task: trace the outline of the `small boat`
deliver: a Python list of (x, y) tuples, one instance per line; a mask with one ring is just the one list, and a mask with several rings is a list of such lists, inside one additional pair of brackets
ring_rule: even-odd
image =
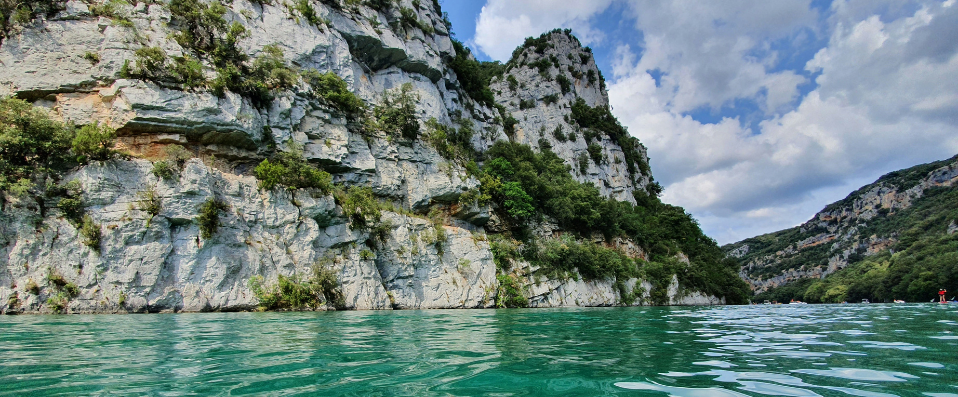
[(867, 299), (862, 299), (862, 302), (860, 303), (864, 304), (868, 304), (871, 302)]
[(792, 300), (788, 303), (791, 304), (795, 304), (802, 305), (807, 304), (807, 303), (800, 301)]
[(766, 299), (763, 303), (763, 305), (771, 305), (771, 302), (767, 300)]
[(896, 304), (902, 304), (907, 303), (903, 300), (894, 299), (896, 300), (892, 301)]

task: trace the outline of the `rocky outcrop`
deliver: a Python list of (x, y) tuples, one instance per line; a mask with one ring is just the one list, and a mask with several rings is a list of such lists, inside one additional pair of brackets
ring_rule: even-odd
[[(807, 222), (795, 228), (749, 239), (723, 247), (729, 257), (738, 258), (742, 263), (741, 276), (749, 283), (754, 291), (761, 292), (798, 280), (812, 278), (823, 278), (864, 258), (889, 251), (899, 239), (899, 233), (903, 231), (887, 225), (900, 214), (911, 208), (933, 189), (958, 187), (958, 159), (953, 158), (891, 173), (849, 195), (846, 199), (829, 205)], [(952, 233), (955, 226), (947, 226), (947, 232)]]
[[(499, 283), (486, 232), (498, 231), (494, 207), (458, 203), (458, 196), (479, 186), (479, 181), (424, 141), (396, 139), (373, 131), (315, 96), (304, 81), (273, 91), (266, 104), (227, 90), (220, 96), (209, 90), (120, 76), (142, 47), (157, 47), (172, 58), (191, 54), (174, 39), (175, 19), (165, 2), (110, 2), (113, 11), (102, 12), (103, 2), (70, 0), (56, 17), (41, 17), (12, 31), (0, 45), (0, 97), (13, 96), (47, 108), (53, 118), (78, 125), (99, 123), (116, 129), (125, 158), (89, 164), (74, 170), (60, 182), (77, 181), (82, 187), (85, 210), (101, 233), (94, 244), (55, 205), (7, 195), (0, 218), (0, 296), (13, 297), (0, 313), (49, 312), (64, 282), (75, 288), (64, 310), (73, 313), (253, 310), (258, 303), (249, 282), (258, 276), (273, 284), (281, 277), (304, 278), (317, 266), (335, 274), (347, 309), (477, 308), (493, 306)], [(568, 116), (570, 104), (581, 97), (590, 108), (609, 104), (596, 64), (573, 36), (554, 32), (544, 52), (527, 51), (493, 86), (497, 101), (519, 122), (512, 137), (505, 134), (498, 111), (471, 100), (447, 64), (456, 52), (436, 2), (403, 1), (381, 8), (330, 1), (307, 1), (315, 20), (277, 2), (238, 0), (225, 3), (224, 22), (239, 24), (247, 33), (236, 43), (240, 52), (254, 60), (267, 46), (276, 45), (291, 69), (336, 73), (367, 105), (382, 103), (385, 93), (407, 84), (416, 98), (416, 117), (421, 124), (433, 118), (446, 126), (465, 120), (475, 125), (471, 145), (481, 151), (506, 138), (538, 148), (547, 144), (573, 168), (577, 180), (594, 183), (604, 195), (632, 202), (631, 192), (649, 184), (652, 176), (626, 170), (623, 148), (601, 133), (591, 142), (598, 158), (579, 165), (590, 147)], [(302, 147), (305, 158), (333, 174), (334, 182), (343, 186), (368, 186), (385, 206), (379, 231), (353, 225), (333, 195), (314, 190), (261, 190), (250, 169), (264, 158), (295, 143)], [(533, 307), (621, 305), (622, 300), (613, 280), (524, 279), (524, 291)], [(193, 155), (172, 178), (160, 178), (151, 171), (171, 143), (185, 146)], [(202, 205), (212, 198), (225, 204), (217, 231), (205, 239), (197, 221)], [(682, 289), (675, 280), (668, 297), (672, 304), (715, 304), (723, 301)], [(643, 257), (643, 249), (625, 240), (615, 243), (632, 257)], [(530, 64), (555, 57), (547, 79)], [(217, 77), (210, 60), (200, 57), (206, 79)], [(651, 286), (639, 279), (624, 284), (647, 291)], [(576, 139), (557, 139), (554, 130), (578, 134)], [(147, 197), (160, 206), (154, 214), (144, 209)], [(560, 74), (571, 82), (567, 92), (556, 80)], [(522, 83), (514, 90), (509, 87), (509, 76)], [(638, 146), (638, 157), (647, 164), (644, 148)], [(644, 295), (635, 304), (648, 303)]]

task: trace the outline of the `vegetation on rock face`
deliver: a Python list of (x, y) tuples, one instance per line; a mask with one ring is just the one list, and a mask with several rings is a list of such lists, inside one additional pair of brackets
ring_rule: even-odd
[(479, 103), (490, 107), (494, 105), (495, 101), (494, 95), (489, 87), (492, 77), (501, 76), (505, 67), (498, 62), (480, 62), (471, 57), (471, 51), (456, 39), (452, 40), (456, 55), (449, 63), (450, 68), (455, 72), (458, 80), (467, 94), (474, 100)]
[(328, 104), (340, 110), (349, 114), (354, 114), (361, 113), (365, 108), (363, 101), (350, 91), (345, 81), (333, 72), (320, 73), (313, 69), (303, 72), (303, 79), (312, 87), (312, 91), (315, 96), (324, 100)]
[[(714, 241), (703, 234), (696, 221), (681, 208), (662, 203), (657, 198), (642, 191), (635, 192), (636, 206), (605, 197), (591, 184), (578, 182), (571, 176), (569, 167), (551, 151), (535, 153), (528, 146), (499, 141), (485, 153), (489, 159), (484, 166), (482, 172), (492, 177), (492, 181), (501, 182), (501, 187), (493, 189), (485, 185), (481, 188), (492, 190), (491, 195), (520, 225), (527, 224), (525, 220), (545, 215), (565, 229), (584, 237), (600, 234), (609, 240), (615, 237), (626, 237), (647, 248), (650, 261), (656, 263), (669, 263), (679, 252), (688, 255), (691, 264), (675, 270), (682, 285), (705, 293), (723, 296), (731, 303), (744, 302), (749, 294), (746, 284), (737, 276), (738, 265), (735, 261), (727, 260)], [(523, 257), (531, 262), (560, 271), (570, 271), (570, 266), (576, 267), (584, 277), (630, 277), (636, 275), (636, 266), (624, 260), (617, 254), (601, 251), (598, 247), (566, 244), (562, 250), (556, 250), (554, 245), (546, 245), (540, 248), (534, 243), (528, 245)], [(508, 211), (516, 208), (516, 197), (527, 196), (532, 200), (519, 199), (533, 207), (523, 207), (514, 214)], [(507, 194), (503, 186), (511, 186), (512, 193)]]
[[(958, 187), (931, 187), (909, 207), (880, 215), (856, 224), (858, 236), (892, 237), (895, 242), (872, 256), (866, 256), (857, 250), (849, 258), (847, 267), (822, 279), (797, 280), (757, 295), (754, 299), (786, 301), (794, 299), (817, 303), (832, 303), (865, 299), (877, 302), (887, 302), (897, 299), (921, 302), (936, 298), (938, 289), (944, 288), (950, 291), (958, 291), (958, 233), (949, 233), (949, 226), (958, 221)], [(816, 247), (799, 250), (797, 254), (770, 268), (783, 269), (801, 264), (827, 264), (828, 258), (842, 253), (830, 249), (834, 244), (822, 244), (823, 248)], [(946, 164), (939, 162), (932, 167), (919, 166), (886, 175), (876, 183), (890, 183), (897, 189), (909, 189), (931, 171)], [(794, 228), (773, 234), (745, 240), (741, 243), (755, 244), (759, 255), (780, 244), (789, 245), (802, 238), (801, 228)], [(750, 274), (754, 278), (761, 274), (773, 275), (783, 270), (760, 269)], [(874, 183), (854, 193), (850, 196), (859, 196), (874, 188)], [(828, 205), (826, 211), (844, 208), (854, 201), (849, 199), (843, 207)], [(773, 244), (763, 246), (753, 243), (760, 238)], [(749, 255), (741, 260), (756, 257)], [(903, 176), (907, 178), (892, 179)]]
[(276, 153), (272, 161), (265, 159), (255, 168), (254, 173), (258, 180), (261, 188), (265, 190), (271, 190), (278, 186), (293, 190), (304, 188), (315, 188), (326, 194), (332, 190), (332, 178), (329, 173), (319, 169), (308, 163), (304, 157), (302, 148), (297, 144), (290, 142), (288, 151)]
[(276, 285), (266, 285), (263, 276), (255, 276), (249, 280), (249, 287), (258, 300), (261, 309), (268, 310), (291, 309), (295, 310), (320, 308), (324, 303), (337, 309), (345, 309), (345, 302), (334, 271), (320, 264), (312, 266), (310, 278), (304, 279), (298, 276), (287, 277), (279, 274)]
[(228, 204), (215, 198), (210, 198), (202, 204), (199, 210), (199, 213), (196, 219), (200, 229), (201, 235), (203, 239), (210, 239), (216, 232), (221, 224), (220, 213), (226, 211), (230, 208)]
[(890, 301), (896, 299), (922, 301), (935, 297), (938, 288), (958, 288), (958, 268), (954, 267), (954, 244), (949, 233), (951, 223), (958, 222), (958, 211), (953, 203), (958, 202), (958, 189), (954, 187), (927, 187), (920, 196), (909, 199), (904, 209), (901, 202), (890, 207), (878, 207), (860, 202), (866, 195), (875, 194), (888, 198), (916, 187), (935, 170), (952, 165), (958, 160), (956, 156), (949, 159), (920, 165), (886, 174), (873, 183), (856, 190), (842, 200), (828, 205), (810, 221), (800, 226), (751, 238), (723, 247), (727, 252), (736, 252), (737, 261), (748, 266), (746, 275), (753, 280), (767, 280), (789, 271), (810, 270), (848, 263), (847, 267), (823, 278), (790, 280), (785, 284), (759, 294), (753, 299), (786, 301), (793, 299), (822, 302), (858, 301), (863, 298), (875, 301)]
[(643, 146), (637, 139), (631, 136), (625, 128), (615, 118), (608, 107), (589, 107), (582, 98), (578, 98), (571, 108), (571, 118), (581, 127), (587, 129), (594, 129), (603, 133), (622, 149), (627, 167), (630, 174), (638, 172), (646, 176), (651, 176), (650, 169), (647, 162), (643, 158), (640, 151)]
[(528, 306), (528, 300), (523, 296), (522, 288), (516, 279), (512, 275), (504, 274), (500, 274), (496, 276), (499, 284), (495, 298), (495, 306), (498, 308), (519, 308)]
[(44, 15), (49, 17), (64, 9), (66, 1), (62, 0), (21, 0), (17, 1), (9, 0), (2, 0), (0, 3), (0, 44), (6, 38), (14, 27), (26, 25), (39, 16)]
[(400, 88), (385, 92), (381, 103), (374, 108), (373, 113), (374, 118), (372, 121), (375, 128), (386, 133), (391, 136), (414, 140), (418, 138), (420, 131), (420, 126), (416, 114), (416, 103), (419, 99), (418, 95), (413, 92), (413, 87), (411, 83), (405, 83)]

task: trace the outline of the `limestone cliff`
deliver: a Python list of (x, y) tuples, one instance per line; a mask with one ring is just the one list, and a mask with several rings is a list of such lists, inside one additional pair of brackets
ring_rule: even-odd
[[(604, 195), (635, 204), (632, 192), (653, 186), (644, 149), (634, 138), (595, 133), (573, 119), (569, 109), (598, 109), (608, 104), (603, 80), (588, 52), (567, 31), (543, 35), (541, 48), (530, 48), (490, 83), (496, 105), (472, 99), (449, 64), (458, 54), (436, 1), (271, 1), (193, 2), (69, 0), (46, 8), (26, 2), (31, 20), (6, 27), (0, 46), (0, 97), (20, 98), (47, 110), (52, 118), (69, 124), (109, 126), (117, 132), (116, 147), (123, 156), (73, 167), (56, 184), (80, 183), (83, 211), (99, 231), (93, 244), (55, 201), (6, 193), (0, 220), (0, 296), (9, 297), (3, 312), (109, 312), (251, 310), (261, 303), (254, 291), (255, 281), (300, 280), (317, 268), (334, 274), (341, 303), (323, 293), (320, 308), (372, 309), (493, 307), (504, 286), (489, 240), (515, 227), (496, 202), (460, 202), (460, 195), (480, 189), (479, 177), (428, 140), (393, 136), (319, 94), (307, 77), (332, 72), (370, 109), (401, 90), (415, 99), (415, 125), (470, 126), (474, 132), (465, 144), (481, 154), (499, 141), (549, 147), (570, 166), (576, 181), (593, 183)], [(534, 272), (534, 266), (518, 257), (513, 268), (522, 296), (532, 306), (596, 306), (649, 303), (654, 285), (642, 280), (586, 279), (575, 274), (553, 279)], [(335, 193), (316, 189), (264, 189), (252, 171), (264, 158), (299, 149), (306, 161), (331, 173), (337, 187), (369, 187), (383, 213), (374, 228), (357, 226)], [(725, 300), (684, 287), (673, 274), (655, 302), (677, 304), (715, 304)], [(647, 248), (629, 239), (597, 240), (641, 261)], [(164, 177), (156, 168), (174, 144), (190, 152)], [(206, 202), (220, 203), (215, 232), (205, 235), (200, 215)], [(564, 233), (547, 216), (533, 228), (536, 235), (553, 238)], [(261, 82), (249, 76), (266, 70)], [(246, 71), (248, 76), (229, 72), (231, 67)]]
[[(955, 229), (953, 225), (958, 217), (954, 214), (955, 202), (951, 200), (958, 185), (958, 156), (948, 159), (890, 173), (852, 193), (843, 200), (829, 205), (807, 222), (797, 227), (748, 239), (723, 247), (729, 255), (742, 263), (741, 275), (757, 293), (803, 280), (824, 278), (849, 266), (870, 258), (906, 250), (919, 240), (940, 235), (944, 240), (924, 244), (947, 244)], [(899, 294), (896, 298), (904, 298), (906, 294)]]

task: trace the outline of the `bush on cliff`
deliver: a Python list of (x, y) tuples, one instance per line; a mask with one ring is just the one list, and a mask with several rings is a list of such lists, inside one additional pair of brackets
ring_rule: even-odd
[(326, 194), (332, 190), (332, 177), (329, 173), (319, 169), (308, 163), (304, 157), (302, 147), (290, 141), (289, 151), (277, 153), (272, 160), (265, 159), (254, 169), (254, 173), (260, 184), (260, 189), (271, 190), (278, 186), (293, 190), (304, 188), (315, 188)]

